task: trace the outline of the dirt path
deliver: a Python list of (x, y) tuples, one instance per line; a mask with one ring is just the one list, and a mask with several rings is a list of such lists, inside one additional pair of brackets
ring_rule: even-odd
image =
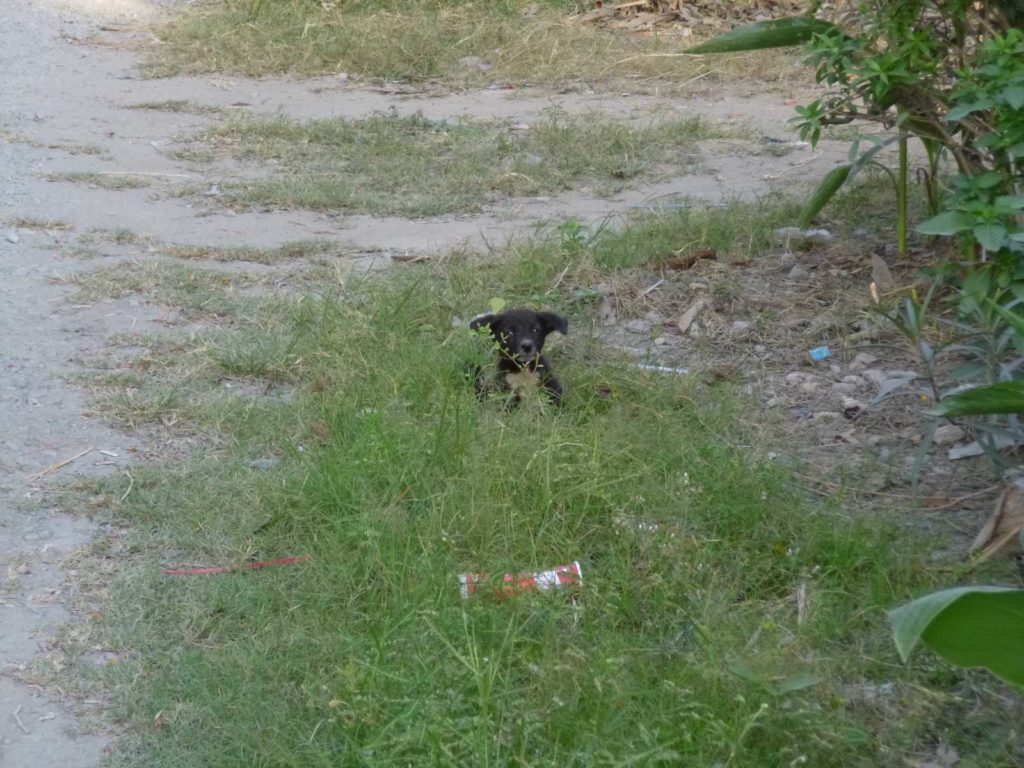
[[(121, 47), (85, 44), (104, 25), (101, 40), (124, 43), (161, 9), (146, 0), (27, 0), (0, 7), (0, 223), (31, 218), (64, 223), (67, 231), (0, 226), (0, 546), (0, 565), (6, 578), (0, 589), (0, 766), (97, 766), (112, 737), (102, 727), (82, 728), (82, 715), (103, 702), (66, 702), (59, 692), (32, 685), (31, 663), (50, 651), (53, 631), (68, 619), (75, 574), (61, 563), (97, 533), (93, 523), (61, 510), (53, 499), (55, 489), (75, 478), (125, 471), (146, 449), (136, 440), (83, 415), (87, 395), (68, 380), (112, 333), (147, 332), (159, 324), (162, 309), (130, 300), (82, 307), (66, 300), (71, 291), (51, 279), (84, 267), (66, 248), (75, 236), (95, 228), (125, 229), (163, 241), (209, 245), (271, 246), (300, 239), (333, 238), (364, 252), (446, 249), (461, 242), (500, 242), (549, 218), (575, 216), (586, 223), (618, 216), (673, 193), (711, 201), (762, 193), (799, 176), (813, 178), (843, 154), (845, 147), (803, 148), (785, 156), (749, 155), (750, 142), (717, 142), (705, 148), (706, 170), (606, 199), (578, 191), (549, 198), (511, 201), (473, 217), (452, 216), (416, 221), (365, 216), (334, 218), (301, 212), (239, 213), (200, 210), (162, 185), (119, 192), (45, 180), (46, 175), (70, 171), (131, 172), (196, 184), (212, 182), (165, 155), (177, 136), (206, 125), (211, 118), (181, 113), (129, 109), (135, 103), (183, 99), (218, 108), (243, 103), (260, 113), (282, 112), (295, 117), (362, 116), (392, 108), (404, 114), (422, 111), (427, 117), (471, 117), (528, 121), (553, 105), (570, 112), (599, 110), (616, 117), (646, 119), (656, 110), (741, 121), (772, 138), (791, 138), (785, 126), (792, 109), (779, 94), (752, 94), (680, 100), (606, 95), (527, 95), (487, 91), (443, 97), (387, 93), (353, 87), (332, 77), (306, 81), (212, 77), (140, 80), (134, 56)], [(46, 474), (47, 467), (77, 456), (72, 462)]]

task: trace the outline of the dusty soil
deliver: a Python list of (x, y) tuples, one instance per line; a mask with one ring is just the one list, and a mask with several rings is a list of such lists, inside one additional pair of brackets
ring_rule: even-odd
[[(679, 195), (712, 203), (735, 197), (749, 197), (817, 177), (845, 155), (846, 143), (825, 143), (815, 151), (800, 146), (781, 156), (763, 151), (760, 139), (710, 142), (704, 146), (704, 170), (606, 199), (579, 190), (549, 198), (510, 200), (479, 215), (413, 220), (364, 216), (333, 217), (298, 211), (237, 213), (203, 206), (173, 194), (175, 186), (223, 181), (223, 166), (215, 179), (167, 156), (180, 137), (209, 124), (215, 117), (129, 108), (141, 102), (177, 100), (300, 117), (357, 117), (388, 109), (438, 118), (468, 116), (527, 123), (552, 105), (573, 113), (596, 110), (628, 120), (675, 112), (738, 121), (764, 138), (793, 139), (786, 125), (793, 112), (783, 95), (753, 85), (676, 100), (625, 95), (479, 92), (443, 95), (357, 87), (334, 78), (250, 80), (217, 76), (142, 80), (134, 50), (147, 24), (175, 2), (137, 0), (29, 0), (0, 7), (0, 222), (31, 218), (61, 222), (67, 229), (0, 227), (0, 569), (0, 765), (96, 767), (115, 738), (102, 721), (102, 701), (70, 701), (60, 691), (33, 684), (32, 665), (42, 655), (60, 653), (53, 640), (55, 630), (70, 619), (76, 574), (68, 557), (98, 534), (95, 524), (56, 503), (55, 491), (75, 479), (126, 471), (148, 456), (143, 437), (121, 433), (86, 415), (87, 397), (71, 380), (114, 334), (146, 334), (172, 321), (168, 309), (131, 298), (82, 306), (58, 278), (91, 266), (71, 254), (76, 238), (92, 229), (123, 229), (158, 241), (213, 246), (272, 246), (294, 240), (329, 238), (349, 247), (354, 268), (390, 262), (390, 254), (442, 250), (464, 243), (475, 246), (529, 233), (544, 220), (573, 216), (586, 223), (621, 217)], [(749, 378), (748, 387), (795, 422), (808, 425), (807, 446), (825, 444), (841, 467), (846, 451), (864, 447), (885, 465), (902, 462), (905, 453), (859, 435), (838, 416), (844, 397), (868, 397), (879, 383), (851, 366), (853, 355), (810, 371), (798, 350), (819, 332), (807, 332), (807, 314), (793, 317), (794, 334), (787, 342), (757, 337), (753, 305), (716, 299), (688, 334), (675, 333), (670, 326), (716, 279), (710, 263), (684, 275), (631, 275), (637, 284), (614, 287), (635, 296), (661, 278), (666, 283), (644, 295), (647, 307), (607, 315), (606, 339), (654, 365), (733, 365), (722, 377), (757, 361), (766, 379)], [(817, 302), (815, 315), (839, 311), (837, 295), (865, 277), (857, 254), (846, 254), (849, 263), (828, 262), (820, 254), (782, 255), (758, 271), (731, 278), (752, 291), (773, 275), (784, 287), (770, 299), (783, 316), (804, 302)], [(45, 179), (69, 171), (146, 174), (154, 184), (139, 189), (107, 190)], [(810, 278), (786, 281), (799, 261)], [(720, 344), (696, 344), (700, 335), (725, 340)], [(812, 278), (820, 297), (808, 296), (806, 281)]]

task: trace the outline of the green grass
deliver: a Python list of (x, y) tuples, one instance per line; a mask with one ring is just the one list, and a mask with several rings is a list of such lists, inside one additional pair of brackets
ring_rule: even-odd
[(194, 317), (211, 319), (221, 316), (235, 316), (250, 310), (253, 297), (247, 294), (246, 289), (258, 289), (262, 282), (259, 277), (242, 273), (228, 273), (217, 270), (170, 263), (147, 261), (143, 262), (125, 262), (73, 274), (62, 280), (79, 288), (72, 296), (73, 301), (83, 303), (117, 298), (137, 294), (149, 300), (179, 308)]
[(67, 181), (110, 190), (118, 190), (135, 189), (150, 186), (151, 181), (145, 177), (137, 174), (126, 173), (74, 172), (63, 172), (46, 176), (49, 181)]
[(222, 114), (224, 110), (217, 107), (202, 104), (189, 100), (178, 99), (153, 102), (141, 102), (130, 105), (130, 109), (202, 115), (213, 115)]
[[(106, 492), (134, 533), (119, 546), (112, 597), (81, 643), (121, 651), (122, 663), (92, 672), (112, 695), (113, 714), (129, 728), (114, 766), (561, 765), (877, 766), (929, 755), (940, 740), (958, 750), (962, 766), (1010, 766), (1017, 755), (1003, 707), (974, 674), (953, 671), (923, 653), (908, 667), (898, 663), (883, 611), (949, 578), (926, 566), (933, 544), (878, 519), (851, 519), (836, 505), (803, 493), (779, 463), (766, 460), (765, 425), (730, 387), (640, 371), (601, 348), (577, 289), (597, 274), (600, 255), (625, 253), (628, 238), (653, 259), (670, 239), (706, 237), (738, 252), (747, 232), (728, 245), (723, 223), (743, 219), (733, 211), (678, 212), (587, 241), (565, 227), (560, 237), (516, 247), (505, 261), (416, 266), (379, 278), (351, 279), (336, 291), (234, 315), (234, 323), (190, 340), (188, 353), (165, 348), (166, 383), (181, 392), (183, 357), (213, 387), (225, 377), (286, 378), (295, 387), (291, 398), (201, 396), (188, 404), (194, 419), (226, 437), (178, 466), (107, 482)], [(469, 372), (494, 354), (487, 343), (451, 323), (486, 308), (493, 296), (568, 313), (571, 335), (552, 345), (551, 355), (568, 391), (561, 411), (530, 400), (513, 412), (474, 397)], [(564, 594), (460, 598), (457, 574), (543, 568), (574, 560), (583, 564), (585, 582), (576, 604)], [(291, 555), (313, 558), (291, 566), (212, 576), (160, 576), (160, 563), (224, 564)], [(848, 687), (894, 682), (892, 695), (867, 706)], [(754, 208), (745, 221), (768, 220), (773, 209)], [(269, 456), (278, 462), (261, 470), (251, 462)]]
[(38, 217), (28, 216), (17, 216), (6, 219), (4, 222), (8, 227), (33, 230), (54, 231), (65, 231), (71, 229), (73, 226), (65, 222)]
[(224, 262), (233, 262), (238, 261), (265, 264), (272, 264), (295, 259), (308, 259), (343, 255), (347, 249), (328, 240), (307, 240), (290, 242), (278, 247), (272, 248), (245, 246), (219, 247), (184, 245), (167, 245), (159, 249), (165, 254), (179, 259)]
[(693, 250), (712, 249), (723, 262), (748, 258), (766, 253), (771, 243), (771, 229), (796, 219), (800, 204), (789, 198), (768, 195), (756, 205), (732, 200), (720, 208), (705, 208), (698, 202), (671, 215), (656, 213), (640, 213), (633, 218), (632, 225), (622, 230), (604, 231), (590, 244), (596, 264), (603, 269), (615, 269), (645, 265), (654, 267), (678, 254)]
[[(632, 90), (683, 92), (695, 85), (703, 89), (722, 76), (755, 78), (767, 83), (793, 79), (793, 55), (774, 51), (701, 58), (682, 55), (683, 38), (665, 31), (651, 37), (611, 34), (593, 24), (573, 23), (567, 13), (576, 4), (515, 1), (345, 2), (328, 9), (314, 2), (206, 2), (160, 29), (161, 45), (153, 50), (144, 71), (151, 76), (201, 72), (232, 72), (252, 76), (282, 73), (313, 75), (343, 72), (368, 78), (440, 82), (460, 88), (499, 83), (579, 87), (628, 87)], [(488, 69), (464, 61), (468, 56), (481, 60)]]
[(482, 204), (508, 196), (536, 195), (564, 190), (584, 181), (592, 182), (599, 193), (612, 193), (640, 179), (684, 173), (699, 161), (698, 140), (733, 132), (698, 118), (673, 119), (637, 126), (592, 115), (575, 118), (553, 110), (524, 132), (472, 121), (433, 121), (420, 116), (377, 115), (357, 122), (332, 119), (298, 122), (285, 117), (233, 120), (203, 133), (197, 139), (243, 162), (271, 164), (279, 170), (266, 179), (224, 184), (222, 202), (229, 204), (359, 211), (381, 214), (424, 215), (479, 210)]

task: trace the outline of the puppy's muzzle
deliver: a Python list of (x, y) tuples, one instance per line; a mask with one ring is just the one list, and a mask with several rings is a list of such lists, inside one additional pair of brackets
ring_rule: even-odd
[(524, 364), (532, 362), (538, 357), (538, 351), (535, 344), (531, 341), (525, 340), (519, 343), (518, 348), (513, 354), (513, 356), (517, 362)]

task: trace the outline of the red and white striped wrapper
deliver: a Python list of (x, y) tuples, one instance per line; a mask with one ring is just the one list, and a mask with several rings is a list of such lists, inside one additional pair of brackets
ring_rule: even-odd
[[(582, 571), (578, 560), (569, 565), (560, 565), (548, 570), (513, 574), (508, 573), (501, 576), (501, 586), (494, 591), (500, 596), (507, 597), (523, 592), (542, 592), (565, 588), (578, 588), (582, 583)], [(466, 598), (480, 590), (481, 586), (486, 587), (490, 580), (490, 574), (481, 574), (467, 573), (460, 576), (462, 598)]]

